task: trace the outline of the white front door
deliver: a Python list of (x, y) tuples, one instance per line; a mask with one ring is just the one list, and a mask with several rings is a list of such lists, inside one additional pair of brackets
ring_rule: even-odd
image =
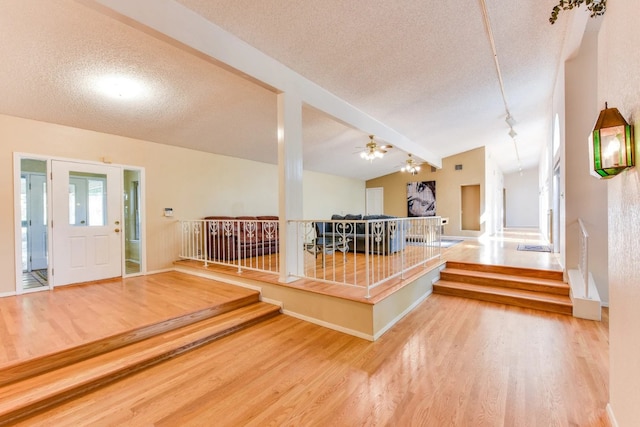
[(122, 246), (121, 237), (122, 223), (121, 216), (122, 172), (119, 167), (52, 160), (53, 256), (53, 285), (58, 286), (122, 276)]

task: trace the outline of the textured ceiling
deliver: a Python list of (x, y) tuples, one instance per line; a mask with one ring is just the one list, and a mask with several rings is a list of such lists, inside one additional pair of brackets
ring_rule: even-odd
[[(516, 151), (504, 120), (506, 114), (487, 32), (482, 17), (481, 2), (335, 0), (287, 2), (280, 0), (181, 0), (177, 1), (422, 146), (443, 157), (485, 145), (504, 172), (517, 171)], [(29, 118), (276, 164), (276, 94), (189, 52), (103, 14), (88, 1), (56, 0), (0, 0), (0, 57), (4, 58), (0, 73), (0, 113)], [(547, 17), (556, 0), (532, 0), (513, 2), (486, 0), (504, 83), (507, 104), (516, 121), (517, 145), (523, 169), (537, 164), (541, 144), (549, 138), (551, 96), (566, 29), (566, 19), (549, 26)], [(406, 158), (406, 154), (392, 149), (384, 159), (371, 163), (360, 160), (356, 147), (366, 145), (368, 132), (356, 131), (311, 108), (303, 109), (304, 169), (364, 179), (395, 172)], [(96, 93), (90, 81), (100, 74), (124, 73), (146, 83), (147, 93), (142, 98), (131, 101), (108, 99)]]

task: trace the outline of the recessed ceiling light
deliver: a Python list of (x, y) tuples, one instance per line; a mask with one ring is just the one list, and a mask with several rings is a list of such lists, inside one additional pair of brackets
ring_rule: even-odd
[(131, 99), (140, 97), (144, 95), (146, 91), (145, 86), (138, 81), (130, 77), (114, 75), (108, 75), (96, 79), (95, 84), (95, 88), (101, 93), (110, 97), (118, 99)]

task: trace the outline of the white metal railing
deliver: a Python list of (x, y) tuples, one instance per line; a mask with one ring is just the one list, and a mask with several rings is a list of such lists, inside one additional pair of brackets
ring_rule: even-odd
[[(292, 220), (287, 223), (288, 233), (293, 233), (295, 245), (295, 265), (289, 267), (289, 274), (295, 277), (304, 278), (363, 289), (363, 295), (368, 298), (372, 289), (386, 281), (398, 277), (402, 278), (407, 271), (441, 256), (441, 217), (419, 217), (415, 218), (386, 218), (363, 220)], [(234, 267), (240, 272), (244, 269), (279, 274), (280, 269), (279, 230), (279, 220), (233, 219), (180, 220), (181, 245), (179, 258), (203, 262), (206, 267), (210, 263)]]
[(365, 296), (369, 298), (371, 289), (392, 278), (401, 277), (409, 270), (441, 256), (441, 217), (420, 217), (418, 218), (386, 218), (363, 220), (307, 220), (289, 221), (289, 231), (294, 233), (298, 246), (294, 276), (348, 286), (363, 288)]
[(578, 219), (579, 229), (579, 260), (578, 269), (583, 279), (584, 288), (584, 292), (585, 298), (589, 299), (589, 262), (588, 258), (589, 248), (588, 243), (589, 239), (589, 235), (586, 229), (585, 225), (581, 219)]
[(279, 252), (279, 221), (275, 219), (266, 220), (254, 219), (221, 219), (189, 220), (180, 221), (181, 245), (179, 258), (202, 261), (206, 267), (210, 263), (235, 267), (240, 272), (244, 269), (268, 272), (278, 274), (280, 261)]

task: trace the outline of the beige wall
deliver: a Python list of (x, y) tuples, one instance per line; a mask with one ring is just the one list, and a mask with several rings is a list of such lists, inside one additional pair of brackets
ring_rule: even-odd
[(334, 214), (365, 214), (365, 182), (361, 180), (350, 179), (313, 172), (304, 171), (304, 192), (303, 215), (305, 219), (328, 219)]
[[(640, 269), (640, 171), (638, 166), (608, 181), (609, 274), (610, 324), (610, 405), (618, 425), (622, 427), (640, 426), (640, 420), (640, 319), (640, 280), (637, 275)], [(598, 41), (598, 104), (603, 105), (606, 100), (610, 107), (615, 107), (636, 127), (636, 163), (640, 157), (640, 90), (640, 31), (637, 24), (640, 19), (640, 0), (609, 2)]]
[(564, 233), (566, 237), (565, 260), (567, 269), (577, 269), (579, 261), (579, 233), (578, 218), (582, 219), (589, 234), (589, 269), (595, 280), (601, 300), (607, 305), (609, 300), (608, 272), (607, 261), (608, 252), (607, 248), (608, 234), (607, 228), (602, 226), (607, 222), (607, 206), (603, 202), (607, 197), (607, 184), (605, 180), (598, 180), (589, 174), (589, 159), (587, 147), (588, 135), (592, 131), (599, 112), (605, 105), (598, 105), (595, 88), (597, 84), (597, 32), (588, 28), (584, 35), (580, 49), (572, 59), (566, 62), (565, 69), (565, 142), (564, 146), (565, 212)]
[[(481, 222), (481, 231), (475, 231), (461, 230), (460, 218), (461, 202), (461, 186), (479, 184), (481, 191), (481, 214), (486, 211), (485, 194), (485, 151), (482, 147), (442, 159), (442, 168), (432, 172), (428, 165), (422, 168), (418, 174), (414, 175), (398, 172), (367, 181), (365, 187), (370, 188), (380, 187), (384, 188), (384, 214), (407, 217), (406, 185), (410, 182), (421, 181), (436, 181), (436, 215), (449, 218), (449, 224), (445, 228), (445, 235), (474, 237), (483, 234), (486, 228), (486, 221)], [(454, 170), (457, 164), (463, 164), (463, 170)]]
[(538, 168), (530, 168), (519, 172), (510, 173), (504, 176), (504, 187), (506, 191), (506, 210), (505, 214), (507, 227), (532, 227), (538, 229), (540, 220), (539, 215), (538, 181), (539, 173)]
[[(13, 152), (94, 161), (107, 157), (114, 163), (145, 168), (146, 192), (146, 213), (147, 265), (148, 271), (170, 268), (177, 255), (177, 220), (201, 218), (208, 215), (278, 215), (278, 175), (277, 166), (206, 153), (144, 141), (8, 116), (0, 114), (0, 203), (6, 206), (14, 206), (13, 183)], [(364, 183), (321, 174), (305, 174), (305, 181), (309, 175), (309, 183), (305, 184), (303, 199), (313, 199), (304, 215), (324, 216), (325, 212), (313, 212), (318, 206), (330, 206), (332, 210), (341, 206), (364, 211)], [(12, 209), (0, 218), (0, 295), (15, 292), (15, 224)], [(174, 218), (165, 218), (162, 212), (165, 207), (174, 208)]]
[[(546, 149), (542, 152), (540, 168), (541, 177), (540, 185), (547, 200), (541, 201), (548, 209), (559, 211), (553, 216), (558, 218), (557, 234), (554, 238), (554, 247), (558, 247), (560, 251), (558, 260), (562, 267), (566, 270), (566, 236), (564, 224), (566, 224), (566, 197), (560, 197), (555, 207), (553, 183), (554, 177), (554, 168), (557, 164), (560, 168), (559, 182), (557, 191), (561, 194), (565, 194), (565, 165), (564, 161), (566, 125), (565, 96), (565, 65), (559, 67), (553, 98), (552, 127), (549, 131), (549, 138)], [(559, 125), (558, 153), (553, 152), (553, 125), (557, 114)], [(547, 229), (548, 235), (552, 234), (553, 230), (549, 230), (550, 223), (541, 228)], [(541, 222), (548, 222), (548, 218), (540, 217)], [(566, 271), (565, 272), (565, 279), (567, 279)]]

